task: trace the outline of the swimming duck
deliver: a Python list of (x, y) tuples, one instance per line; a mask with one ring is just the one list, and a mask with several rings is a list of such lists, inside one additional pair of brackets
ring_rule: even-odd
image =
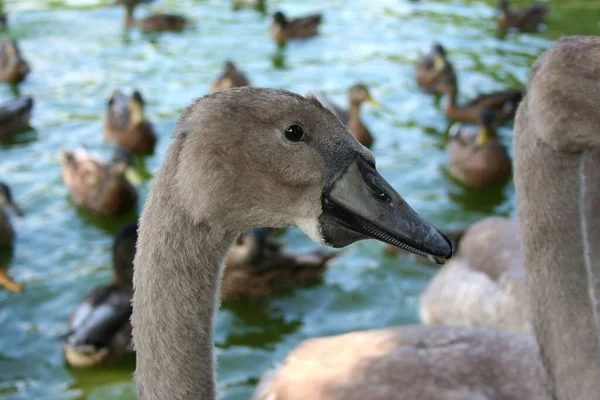
[(515, 10), (511, 10), (511, 6), (508, 0), (499, 0), (497, 23), (499, 32), (502, 34), (506, 33), (511, 28), (515, 28), (521, 31), (535, 31), (539, 25), (545, 22), (547, 16), (550, 10), (549, 6), (545, 4), (541, 4), (536, 2), (530, 6)]
[(153, 153), (157, 140), (157, 136), (151, 122), (145, 118), (144, 112), (145, 102), (140, 92), (136, 90), (131, 97), (127, 97), (119, 90), (115, 90), (108, 101), (104, 116), (103, 127), (104, 137), (118, 146), (127, 150), (134, 154), (149, 154)]
[(371, 147), (374, 141), (373, 137), (367, 127), (365, 126), (360, 117), (360, 110), (362, 103), (367, 102), (377, 106), (379, 104), (370, 94), (366, 86), (360, 83), (352, 86), (348, 91), (349, 103), (349, 107), (347, 110), (342, 108), (326, 97), (323, 93), (315, 91), (308, 92), (307, 95), (312, 95), (324, 105), (336, 114), (341, 121), (346, 125), (348, 129), (360, 143), (367, 147)]
[(15, 215), (19, 217), (24, 216), (21, 210), (13, 200), (11, 191), (8, 185), (0, 181), (0, 248), (11, 246), (16, 235), (5, 210), (9, 210)]
[(458, 91), (457, 82), (449, 78), (444, 78), (440, 84), (441, 90), (449, 96), (445, 110), (446, 117), (455, 122), (478, 123), (484, 110), (488, 109), (494, 112), (496, 122), (500, 122), (514, 118), (518, 106), (524, 95), (524, 89), (513, 89), (483, 94), (461, 106), (457, 104), (457, 99)]
[(220, 75), (211, 83), (210, 94), (220, 90), (232, 89), (230, 88), (237, 87), (250, 86), (251, 84), (243, 72), (239, 70), (235, 64), (231, 61), (225, 61), (222, 74)]
[(273, 16), (273, 21), (271, 27), (271, 33), (274, 40), (281, 43), (293, 38), (304, 38), (313, 36), (317, 34), (318, 27), (322, 20), (322, 14), (313, 14), (292, 19), (288, 19), (282, 12), (278, 11)]
[(191, 21), (180, 15), (168, 13), (157, 13), (141, 19), (134, 19), (134, 13), (135, 7), (144, 1), (138, 0), (119, 0), (120, 3), (124, 5), (126, 11), (125, 18), (125, 26), (130, 27), (138, 27), (145, 31), (163, 32), (168, 31), (182, 31), (186, 26), (190, 25)]
[(28, 128), (30, 120), (31, 112), (34, 102), (32, 97), (26, 96), (18, 99), (9, 101), (0, 107), (0, 139), (6, 139)]
[(84, 299), (72, 312), (69, 319), (69, 331), (65, 336), (64, 352), (67, 362), (74, 367), (84, 368), (118, 360), (124, 354), (133, 350), (131, 344), (131, 326), (130, 322), (131, 310), (133, 263), (137, 238), (137, 223), (131, 223), (122, 227), (115, 237), (112, 253), (113, 280), (110, 284), (95, 287), (87, 293)]
[(429, 53), (420, 59), (416, 67), (415, 74), (415, 78), (419, 86), (423, 88), (428, 93), (439, 95), (444, 93), (440, 85), (444, 80), (454, 82), (457, 86), (457, 77), (454, 68), (446, 56), (446, 52), (443, 46), (438, 43), (434, 43)]
[(11, 39), (2, 39), (0, 42), (0, 81), (16, 84), (24, 80), (26, 76), (30, 71), (29, 63), (22, 57), (20, 49), (16, 41)]
[(240, 236), (236, 243), (227, 255), (221, 286), (220, 295), (223, 300), (231, 300), (243, 298), (264, 297), (293, 287), (306, 286), (319, 282), (327, 266), (327, 261), (331, 259), (333, 255), (317, 251), (305, 254), (292, 254), (283, 251), (282, 246), (268, 236), (270, 229), (256, 228)]
[(511, 176), (511, 161), (506, 148), (497, 136), (494, 124), (494, 113), (487, 108), (481, 114), (479, 126), (475, 129), (459, 126), (453, 127), (452, 139), (448, 146), (449, 168), (451, 175), (466, 185), (472, 187), (483, 187), (496, 185), (506, 182)]
[(130, 182), (125, 177), (128, 165), (121, 157), (117, 157), (110, 163), (105, 161), (81, 148), (72, 151), (68, 150), (61, 151), (62, 174), (65, 185), (69, 188), (73, 202), (78, 206), (82, 206), (99, 213), (110, 215), (118, 215), (134, 209), (137, 203), (137, 192)]

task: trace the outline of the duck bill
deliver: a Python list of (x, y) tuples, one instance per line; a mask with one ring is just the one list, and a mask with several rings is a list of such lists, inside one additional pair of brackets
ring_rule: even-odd
[(386, 181), (379, 175), (374, 166), (362, 157), (358, 157), (324, 192), (322, 197), (323, 212), (320, 218), (322, 233), (326, 243), (334, 247), (342, 247), (363, 239), (376, 239), (418, 255), (424, 256), (439, 265), (452, 256), (452, 245), (448, 238), (426, 220), (418, 215)]

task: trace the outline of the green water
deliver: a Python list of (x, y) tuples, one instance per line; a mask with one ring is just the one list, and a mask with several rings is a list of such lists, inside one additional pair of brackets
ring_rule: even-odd
[[(18, 236), (10, 263), (10, 273), (27, 288), (21, 295), (0, 290), (0, 399), (133, 399), (132, 358), (114, 366), (82, 371), (66, 367), (57, 336), (64, 332), (69, 311), (91, 287), (110, 280), (110, 248), (112, 236), (121, 223), (136, 215), (110, 221), (75, 209), (62, 182), (58, 154), (60, 148), (84, 145), (108, 158), (112, 147), (102, 139), (100, 120), (106, 98), (114, 88), (139, 88), (146, 97), (148, 114), (160, 135), (159, 150), (140, 167), (152, 172), (159, 168), (178, 115), (191, 100), (205, 94), (223, 59), (232, 58), (242, 66), (255, 85), (287, 88), (298, 92), (319, 88), (344, 103), (346, 88), (358, 81), (366, 83), (383, 106), (364, 108), (363, 117), (376, 137), (374, 149), (380, 171), (418, 211), (443, 228), (458, 228), (491, 214), (514, 215), (514, 185), (484, 193), (468, 191), (453, 183), (445, 174), (445, 134), (448, 124), (434, 99), (419, 92), (413, 80), (413, 64), (434, 39), (444, 43), (459, 74), (461, 95), (464, 100), (481, 92), (525, 84), (530, 64), (559, 35), (599, 33), (600, 1), (555, 1), (548, 28), (544, 33), (496, 38), (492, 1), (331, 0), (316, 2), (272, 1), (269, 7), (295, 14), (319, 10), (326, 16), (319, 37), (291, 44), (280, 54), (268, 35), (269, 19), (253, 11), (231, 12), (228, 0), (174, 0), (157, 2), (152, 8), (177, 11), (196, 19), (196, 27), (179, 34), (148, 36), (121, 28), (122, 10), (111, 5), (112, 0), (14, 0), (3, 3), (10, 19), (10, 35), (18, 39), (33, 71), (18, 91), (35, 96), (34, 130), (0, 145), (0, 179), (10, 184), (27, 217), (14, 221)], [(382, 245), (369, 240), (343, 250), (321, 284), (266, 300), (224, 304), (215, 327), (220, 391), (225, 399), (247, 399), (262, 372), (272, 366), (304, 339), (362, 329), (417, 323), (418, 296), (435, 270), (406, 257), (384, 256)], [(316, 247), (297, 230), (289, 230), (282, 239), (298, 252)], [(0, 84), (0, 102), (13, 97), (15, 88)], [(500, 131), (507, 144), (512, 136), (508, 125)], [(148, 187), (147, 181), (139, 187), (143, 199)]]

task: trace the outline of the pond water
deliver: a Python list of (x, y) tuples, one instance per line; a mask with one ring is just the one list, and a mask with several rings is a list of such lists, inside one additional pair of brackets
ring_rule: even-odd
[[(106, 99), (114, 88), (139, 88), (147, 100), (147, 112), (160, 136), (157, 154), (139, 162), (138, 168), (154, 173), (161, 165), (177, 118), (188, 103), (205, 93), (224, 59), (232, 58), (247, 72), (254, 85), (285, 88), (299, 93), (318, 88), (345, 104), (347, 88), (357, 82), (366, 83), (382, 106), (364, 107), (362, 116), (377, 138), (373, 149), (381, 172), (417, 211), (444, 229), (459, 228), (488, 215), (514, 215), (514, 188), (511, 183), (498, 190), (479, 192), (464, 189), (447, 177), (445, 148), (448, 125), (439, 102), (418, 90), (412, 76), (415, 62), (434, 40), (444, 43), (459, 75), (461, 98), (466, 99), (482, 92), (525, 84), (531, 62), (559, 35), (599, 33), (600, 1), (555, 1), (547, 29), (537, 34), (511, 34), (502, 40), (495, 35), (494, 1), (375, 0), (269, 1), (269, 12), (281, 9), (292, 15), (321, 10), (325, 18), (318, 37), (290, 44), (280, 53), (268, 35), (269, 18), (252, 10), (233, 12), (227, 0), (163, 0), (148, 7), (154, 10), (173, 10), (195, 18), (195, 27), (179, 34), (145, 35), (122, 27), (123, 10), (112, 5), (113, 0), (5, 0), (4, 9), (9, 13), (10, 35), (18, 40), (33, 71), (17, 92), (36, 97), (32, 130), (0, 146), (0, 180), (8, 182), (27, 217), (13, 222), (19, 235), (12, 253), (2, 255), (9, 260), (10, 274), (26, 286), (21, 295), (0, 290), (0, 399), (134, 399), (133, 360), (93, 370), (74, 370), (65, 365), (60, 341), (70, 310), (92, 286), (109, 281), (111, 237), (122, 223), (137, 216), (133, 214), (112, 221), (75, 209), (62, 182), (58, 150), (82, 145), (109, 158), (113, 148), (101, 138), (101, 117)], [(225, 303), (219, 313), (215, 336), (218, 354), (219, 387), (224, 399), (247, 399), (261, 375), (304, 339), (358, 330), (417, 323), (418, 296), (436, 270), (405, 256), (386, 256), (380, 243), (368, 240), (343, 249), (320, 284), (265, 300)], [(291, 229), (282, 238), (294, 252), (316, 248), (299, 230)], [(0, 84), (0, 102), (13, 98), (17, 89)], [(513, 135), (510, 124), (500, 130), (507, 144)], [(148, 181), (140, 184), (140, 208), (148, 187)]]

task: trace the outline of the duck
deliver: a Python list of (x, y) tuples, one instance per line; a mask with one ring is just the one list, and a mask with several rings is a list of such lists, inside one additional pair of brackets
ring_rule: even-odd
[(113, 278), (110, 284), (97, 286), (90, 290), (85, 296), (82, 302), (75, 307), (69, 317), (69, 331), (64, 337), (64, 344), (63, 349), (66, 361), (72, 366), (78, 368), (87, 368), (117, 361), (124, 355), (133, 351), (131, 344), (131, 326), (130, 322), (131, 310), (133, 264), (138, 227), (137, 223), (129, 223), (120, 228), (115, 237), (112, 249), (112, 258)]
[(449, 78), (444, 78), (440, 83), (440, 89), (449, 97), (445, 109), (445, 114), (448, 119), (455, 122), (473, 123), (474, 124), (478, 123), (484, 110), (488, 109), (494, 112), (496, 122), (503, 122), (514, 118), (518, 106), (524, 95), (524, 90), (520, 88), (504, 90), (480, 95), (462, 106), (457, 104), (458, 89), (457, 82)]
[(533, 334), (526, 279), (518, 221), (514, 219), (495, 217), (489, 217), (475, 223), (466, 230), (452, 260), (441, 268), (421, 294), (419, 314), (422, 322), (429, 324), (478, 327)]
[(10, 187), (5, 182), (0, 182), (0, 248), (11, 247), (15, 237), (15, 232), (6, 211), (9, 211), (17, 217), (23, 217), (23, 212), (14, 201)]
[(228, 251), (241, 234), (253, 228), (297, 226), (315, 242), (335, 247), (343, 247), (362, 239), (377, 239), (428, 257), (434, 262), (442, 263), (452, 256), (452, 245), (433, 225), (415, 212), (377, 171), (373, 154), (356, 140), (338, 118), (317, 100), (280, 89), (242, 87), (219, 92), (200, 98), (185, 109), (177, 124), (163, 164), (156, 175), (140, 218), (139, 236), (134, 264), (134, 285), (132, 321), (136, 361), (135, 377), (139, 399), (191, 398), (216, 399), (213, 338), (214, 318), (217, 309), (222, 266)]
[(498, 6), (497, 26), (500, 34), (504, 34), (511, 28), (515, 28), (520, 31), (530, 32), (536, 30), (540, 24), (544, 23), (550, 11), (550, 7), (546, 4), (535, 2), (531, 5), (517, 10), (512, 10), (509, 0), (500, 0)]
[(368, 128), (365, 126), (360, 117), (360, 110), (361, 106), (365, 101), (377, 107), (379, 104), (371, 95), (365, 84), (357, 83), (348, 89), (349, 109), (344, 109), (326, 97), (323, 93), (316, 91), (307, 92), (307, 95), (311, 95), (317, 98), (321, 103), (334, 112), (347, 127), (349, 130), (360, 143), (369, 148), (373, 145), (374, 139)]
[(140, 92), (136, 89), (129, 98), (125, 95), (118, 89), (112, 93), (107, 103), (103, 119), (103, 134), (106, 139), (114, 143), (120, 148), (127, 149), (131, 154), (148, 155), (153, 153), (157, 142), (157, 136), (153, 124), (144, 116), (145, 102)]
[(15, 84), (22, 82), (30, 72), (30, 67), (28, 62), (23, 57), (17, 42), (13, 39), (0, 39), (0, 81)]
[(153, 14), (141, 19), (135, 19), (134, 14), (135, 8), (144, 0), (118, 0), (125, 8), (126, 13), (124, 23), (126, 27), (138, 27), (142, 30), (148, 32), (180, 31), (191, 25), (191, 21), (185, 17), (180, 15), (169, 13), (161, 13)]
[(242, 234), (227, 255), (220, 290), (220, 296), (223, 301), (237, 300), (247, 298), (263, 298), (280, 293), (291, 288), (308, 286), (319, 282), (328, 266), (328, 262), (334, 255), (320, 251), (315, 251), (307, 253), (295, 254), (283, 251), (281, 245), (269, 237), (269, 229), (263, 228), (255, 228)]
[(512, 172), (511, 160), (507, 149), (498, 137), (495, 126), (495, 115), (491, 110), (485, 109), (482, 113), (479, 125), (473, 129), (455, 124), (451, 129), (452, 138), (447, 149), (449, 164), (449, 171), (451, 175), (465, 186), (476, 188), (495, 186), (505, 183), (511, 178)]
[(236, 64), (229, 60), (224, 63), (223, 67), (223, 71), (221, 75), (220, 75), (212, 81), (209, 93), (213, 93), (217, 91), (222, 90), (230, 89), (236, 87), (250, 86), (252, 84), (250, 82), (243, 72), (238, 69)]
[(442, 45), (438, 43), (434, 43), (431, 48), (430, 52), (418, 61), (415, 71), (415, 79), (418, 85), (428, 93), (437, 95), (441, 95), (444, 93), (439, 83), (446, 81), (452, 82), (457, 86), (457, 78), (456, 73), (452, 64), (447, 58), (446, 51)]
[(233, 0), (233, 10), (236, 11), (246, 8), (252, 8), (262, 13), (266, 13), (267, 8), (266, 4), (266, 0)]
[(290, 39), (297, 38), (305, 38), (317, 35), (319, 26), (322, 20), (322, 14), (312, 14), (300, 17), (289, 19), (280, 11), (273, 14), (273, 21), (271, 25), (271, 34), (274, 40), (279, 43), (284, 43)]
[(11, 100), (3, 104), (0, 108), (0, 139), (7, 139), (29, 128), (32, 109), (33, 109), (34, 101), (31, 96), (25, 96), (14, 100)]
[[(526, 95), (517, 113), (514, 139), (516, 190), (519, 231), (534, 335), (486, 328), (418, 325), (356, 332), (308, 340), (302, 343), (285, 358), (278, 368), (265, 373), (252, 399), (373, 400), (416, 399), (511, 399), (558, 400), (595, 398), (600, 391), (600, 353), (598, 349), (599, 326), (596, 322), (597, 276), (600, 272), (600, 258), (596, 257), (600, 244), (600, 230), (595, 223), (600, 208), (592, 206), (600, 200), (600, 138), (596, 108), (600, 100), (599, 65), (593, 61), (600, 50), (600, 37), (568, 37), (558, 41), (537, 60), (533, 67)], [(578, 118), (572, 118), (576, 109)]]
[(135, 209), (137, 202), (137, 192), (133, 185), (127, 180), (126, 175), (128, 167), (127, 161), (118, 155), (123, 152), (116, 152), (117, 156), (110, 163), (103, 160), (99, 157), (90, 153), (85, 148), (78, 148), (74, 150), (61, 150), (62, 178), (69, 191), (72, 199), (77, 206), (86, 208), (97, 213), (109, 216), (117, 216)]

